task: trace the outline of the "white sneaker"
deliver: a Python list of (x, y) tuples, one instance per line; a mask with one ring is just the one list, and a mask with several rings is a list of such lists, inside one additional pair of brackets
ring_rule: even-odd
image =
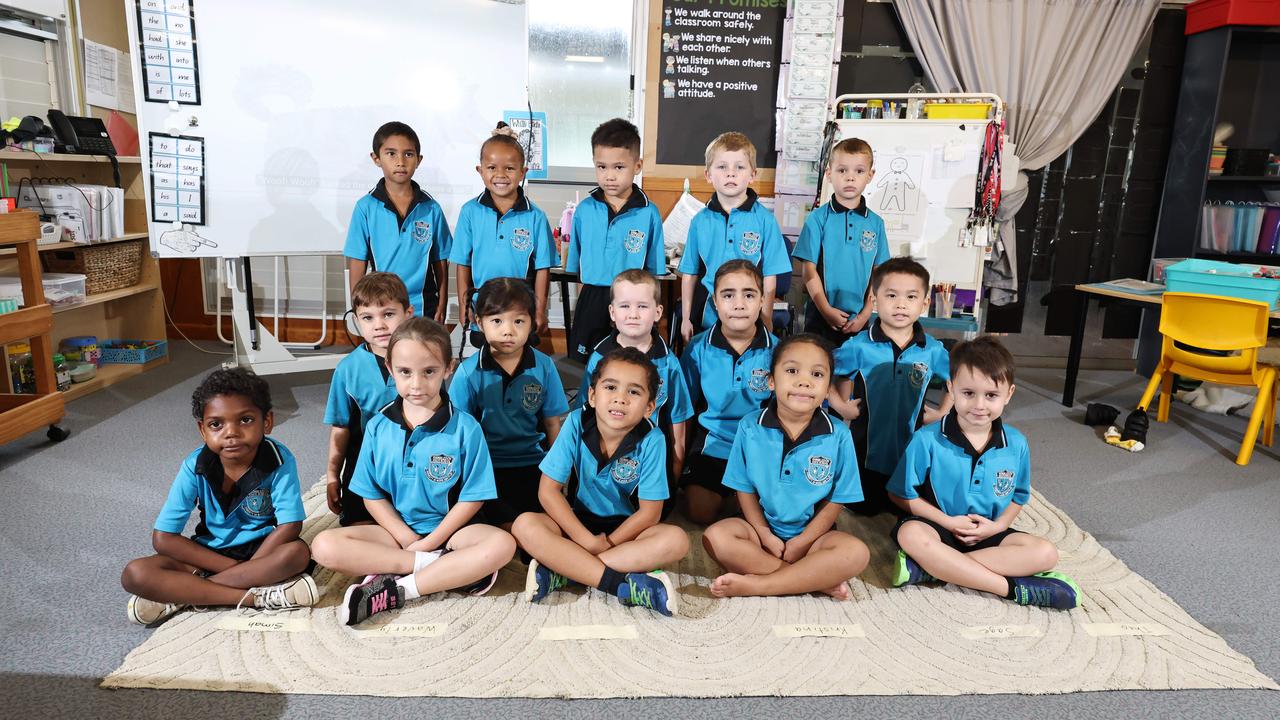
[(158, 623), (182, 610), (184, 606), (172, 603), (163, 603), (143, 598), (137, 595), (131, 595), (128, 602), (127, 613), (129, 620), (137, 624), (147, 626)]
[(237, 610), (245, 609), (245, 601), (252, 596), (253, 608), (270, 612), (312, 606), (318, 601), (320, 593), (312, 577), (305, 573), (293, 579), (276, 585), (250, 588), (237, 606)]

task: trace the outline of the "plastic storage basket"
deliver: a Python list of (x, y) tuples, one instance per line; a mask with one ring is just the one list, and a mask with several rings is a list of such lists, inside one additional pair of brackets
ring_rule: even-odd
[[(101, 362), (105, 364), (144, 364), (163, 357), (167, 354), (167, 340), (150, 341), (110, 339), (100, 342)], [(139, 347), (126, 347), (126, 345), (135, 345)]]
[(1254, 277), (1253, 273), (1263, 266), (1252, 264), (1193, 259), (1188, 259), (1170, 266), (1164, 270), (1168, 292), (1185, 292), (1232, 297), (1265, 302), (1275, 311), (1280, 305), (1280, 279)]
[(988, 118), (992, 107), (991, 103), (933, 103), (925, 102), (924, 107), (927, 119), (984, 119)]

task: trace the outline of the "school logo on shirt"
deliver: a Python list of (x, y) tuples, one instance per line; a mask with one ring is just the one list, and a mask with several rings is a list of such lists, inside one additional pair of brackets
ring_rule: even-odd
[(748, 384), (749, 388), (752, 392), (768, 392), (768, 370), (764, 368), (754, 368), (751, 372)]
[(532, 245), (531, 235), (529, 230), (525, 228), (517, 228), (513, 230), (511, 244), (514, 249), (522, 252), (530, 249)]
[(758, 255), (761, 249), (761, 240), (759, 234), (754, 232), (744, 232), (741, 237), (740, 250), (743, 255), (751, 256)]
[(912, 387), (918, 389), (922, 387), (926, 381), (930, 369), (928, 364), (924, 362), (914, 362), (908, 376), (909, 381)]
[(664, 405), (667, 398), (667, 385), (665, 379), (660, 376), (658, 386), (657, 397), (655, 402), (655, 406), (660, 408)]
[(1015, 473), (1010, 470), (1001, 470), (996, 473), (994, 485), (994, 492), (997, 497), (1007, 497), (1013, 492), (1015, 485)]
[(632, 229), (628, 234), (624, 241), (624, 249), (631, 254), (636, 254), (642, 252), (645, 245), (646, 233), (640, 230)]
[(626, 485), (635, 481), (638, 475), (639, 463), (634, 457), (628, 455), (614, 461), (611, 475), (614, 481), (619, 484)]
[(452, 479), (454, 475), (454, 457), (446, 454), (431, 455), (426, 474), (428, 479), (433, 482), (440, 483), (444, 483)]
[(431, 225), (429, 221), (423, 221), (415, 221), (413, 231), (413, 239), (419, 243), (425, 243), (431, 233)]
[(812, 485), (819, 486), (827, 484), (832, 481), (832, 459), (824, 456), (810, 456), (808, 465), (805, 470), (805, 478)]
[(522, 398), (522, 405), (526, 411), (535, 411), (541, 406), (543, 395), (543, 386), (536, 383), (528, 383), (523, 387)]
[(259, 487), (250, 493), (242, 502), (241, 508), (245, 514), (253, 518), (265, 518), (270, 517), (274, 514), (274, 510), (270, 495), (269, 488)]
[(860, 248), (866, 252), (872, 252), (876, 249), (877, 241), (877, 235), (875, 231), (871, 230), (863, 230), (860, 241)]

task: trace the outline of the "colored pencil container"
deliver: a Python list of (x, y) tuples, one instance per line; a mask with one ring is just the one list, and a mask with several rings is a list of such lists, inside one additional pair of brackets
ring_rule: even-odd
[(1253, 264), (1224, 262), (1199, 259), (1188, 259), (1170, 266), (1165, 271), (1167, 290), (1171, 292), (1186, 292), (1239, 298), (1266, 302), (1274, 311), (1280, 306), (1280, 279), (1252, 276), (1261, 266)]

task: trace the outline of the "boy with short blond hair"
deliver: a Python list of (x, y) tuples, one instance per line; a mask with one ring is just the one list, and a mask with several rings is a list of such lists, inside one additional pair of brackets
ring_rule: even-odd
[(404, 281), (390, 272), (374, 272), (361, 277), (352, 291), (352, 309), (357, 326), (364, 341), (338, 363), (331, 381), (324, 422), (331, 426), (326, 478), (328, 508), (339, 517), (342, 526), (372, 523), (362, 498), (350, 492), (349, 486), (361, 448), (365, 426), (378, 411), (397, 397), (394, 381), (386, 364), (387, 346), (392, 335), (402, 322), (413, 315), (413, 308)]
[(834, 192), (830, 200), (809, 214), (792, 255), (801, 262), (804, 281), (810, 299), (806, 310), (805, 329), (828, 339), (838, 347), (866, 326), (873, 309), (867, 295), (872, 269), (890, 258), (884, 221), (868, 207), (862, 192), (875, 176), (872, 148), (859, 138), (847, 138), (834, 145), (825, 175)]
[[(612, 283), (609, 312), (616, 330), (597, 344), (589, 357), (575, 407), (585, 404), (592, 372), (609, 352), (621, 347), (633, 348), (644, 354), (657, 369), (659, 380), (655, 398), (655, 410), (651, 417), (667, 438), (669, 478), (673, 499), (675, 495), (675, 485), (684, 467), (688, 421), (694, 417), (693, 405), (680, 360), (655, 329), (657, 321), (663, 314), (658, 279), (645, 270), (629, 269), (619, 274)], [(664, 514), (669, 513), (672, 503), (668, 501)]]
[(585, 363), (596, 344), (610, 332), (607, 299), (614, 276), (626, 269), (644, 269), (655, 275), (666, 274), (661, 215), (633, 180), (642, 169), (640, 133), (634, 125), (625, 119), (615, 118), (599, 125), (591, 136), (593, 159), (598, 187), (575, 208), (565, 267), (566, 271), (578, 274), (581, 283), (568, 337), (568, 358)]
[(715, 190), (713, 196), (691, 222), (684, 252), (678, 269), (681, 274), (681, 336), (686, 342), (695, 334), (715, 324), (717, 317), (715, 310), (707, 301), (713, 293), (714, 278), (719, 267), (729, 260), (744, 259), (756, 265), (765, 277), (760, 317), (767, 330), (772, 328), (772, 310), (778, 275), (792, 273), (792, 265), (777, 222), (772, 212), (760, 204), (756, 192), (749, 187), (757, 176), (756, 149), (748, 137), (740, 132), (726, 132), (715, 138), (707, 148), (705, 177)]

